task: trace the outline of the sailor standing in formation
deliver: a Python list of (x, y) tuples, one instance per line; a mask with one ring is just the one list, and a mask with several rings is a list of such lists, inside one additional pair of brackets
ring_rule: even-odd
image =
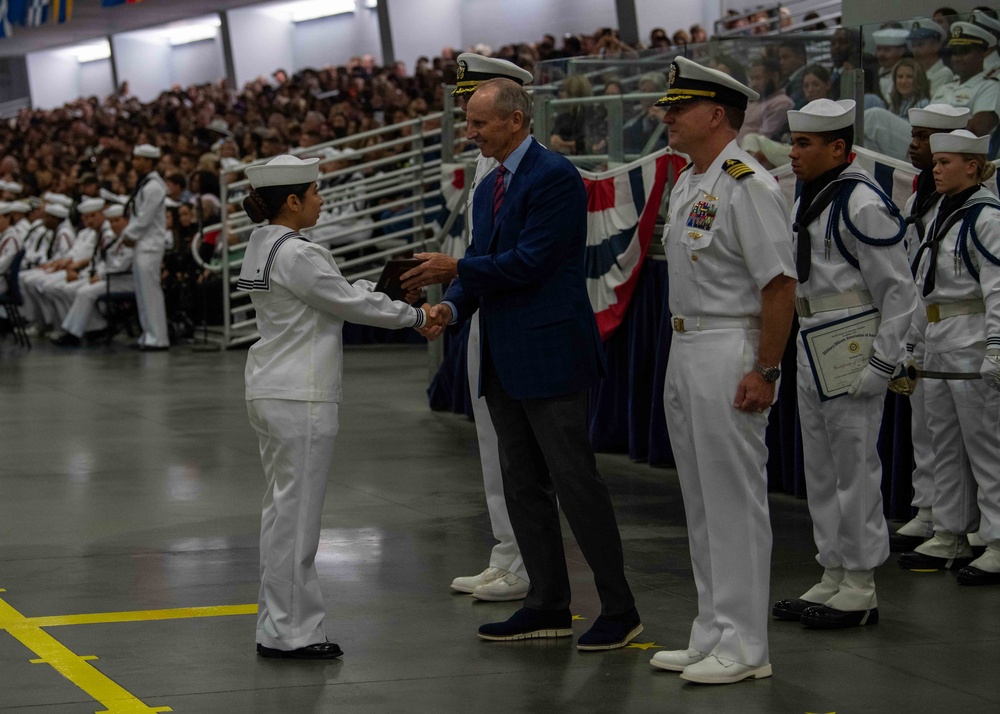
[[(798, 281), (796, 305), (801, 327), (798, 343), (798, 401), (808, 502), (818, 554), (815, 559), (825, 568), (821, 580), (798, 598), (778, 601), (771, 612), (779, 619), (799, 621), (808, 628), (829, 629), (874, 624), (879, 622), (873, 570), (889, 556), (888, 535), (881, 499), (882, 468), (876, 448), (888, 384), (905, 358), (905, 337), (917, 299), (902, 239), (906, 227), (896, 208), (867, 172), (849, 163), (854, 135), (855, 101), (819, 99), (788, 115), (793, 140), (790, 156), (794, 173), (804, 183), (793, 213)], [(814, 373), (814, 357), (810, 356), (803, 333), (873, 311), (878, 310), (875, 331), (870, 359), (844, 394), (824, 394)]]

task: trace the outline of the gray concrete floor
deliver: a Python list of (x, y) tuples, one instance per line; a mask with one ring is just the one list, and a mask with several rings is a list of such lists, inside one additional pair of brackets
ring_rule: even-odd
[[(486, 643), (474, 635), (479, 623), (505, 618), (517, 604), (480, 602), (448, 591), (450, 579), (485, 568), (491, 540), (481, 485), (474, 425), (463, 417), (428, 411), (426, 352), (413, 346), (349, 349), (336, 462), (326, 502), (319, 567), (329, 611), (327, 630), (346, 652), (341, 661), (319, 663), (260, 660), (254, 653), (254, 616), (243, 614), (153, 620), (148, 613), (109, 623), (107, 613), (248, 605), (256, 602), (258, 518), (263, 479), (243, 399), (243, 352), (198, 354), (182, 347), (165, 354), (92, 347), (66, 351), (41, 343), (30, 354), (0, 343), (0, 590), (0, 711), (72, 714), (95, 712), (347, 712), (991, 712), (999, 711), (1000, 590), (959, 587), (950, 573), (903, 573), (891, 560), (877, 572), (882, 623), (869, 629), (822, 633), (775, 621), (770, 628), (772, 679), (719, 687), (692, 686), (647, 664), (656, 647), (583, 654), (568, 639), (511, 644)], [(615, 455), (599, 455), (599, 465), (611, 489), (622, 532), (629, 575), (646, 629), (638, 642), (669, 648), (683, 647), (696, 606), (677, 476)], [(770, 500), (775, 537), (771, 590), (774, 598), (798, 595), (818, 577), (805, 502), (774, 494)], [(573, 543), (567, 549), (574, 590), (573, 612), (591, 620), (599, 610), (589, 571)], [(97, 612), (89, 623), (33, 619)], [(575, 622), (578, 635), (589, 623)]]

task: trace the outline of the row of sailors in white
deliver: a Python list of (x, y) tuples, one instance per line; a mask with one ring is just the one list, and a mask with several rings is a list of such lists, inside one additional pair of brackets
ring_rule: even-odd
[[(78, 338), (88, 331), (103, 329), (105, 323), (95, 308), (97, 298), (107, 291), (108, 274), (125, 273), (115, 276), (112, 284), (115, 290), (131, 291), (134, 287), (131, 275), (132, 249), (125, 245), (123, 231), (128, 222), (123, 204), (106, 205), (104, 199), (83, 200), (77, 207), (84, 227), (77, 233), (64, 231), (69, 210), (61, 203), (50, 203), (43, 208), (44, 216), (39, 226), (46, 229), (30, 231), (26, 248), (32, 247), (30, 254), (37, 266), (20, 272), (19, 279), (25, 316), (37, 324), (61, 326), (64, 331)], [(50, 254), (43, 249), (47, 242), (49, 248), (60, 246)], [(58, 221), (54, 232), (50, 225)], [(49, 233), (52, 239), (44, 240)], [(30, 257), (26, 251), (25, 262)]]
[[(1000, 36), (1000, 22), (982, 13), (975, 13), (971, 22), (957, 22), (952, 25), (947, 45), (952, 54), (952, 70), (939, 63), (943, 69), (936, 69), (936, 81), (929, 100), (933, 104), (946, 104), (959, 108), (968, 108), (970, 112), (965, 128), (978, 135), (991, 134), (1000, 122), (1000, 55), (997, 50)], [(865, 111), (865, 147), (897, 159), (905, 159), (908, 144), (909, 126), (906, 120), (885, 109), (876, 108)], [(909, 37), (923, 36), (925, 24), (937, 25), (932, 20), (914, 22), (921, 27), (911, 30)], [(954, 72), (953, 79), (943, 83), (944, 72)], [(880, 31), (883, 37), (900, 37), (887, 31)]]

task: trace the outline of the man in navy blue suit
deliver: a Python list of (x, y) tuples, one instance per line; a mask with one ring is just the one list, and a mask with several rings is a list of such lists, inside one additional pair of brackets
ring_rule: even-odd
[[(556, 497), (591, 568), (602, 604), (602, 614), (576, 644), (581, 651), (622, 648), (643, 630), (624, 571), (621, 541), (607, 488), (598, 471), (587, 433), (587, 390), (604, 376), (605, 364), (598, 331), (586, 289), (584, 262), (587, 226), (587, 196), (580, 174), (567, 159), (542, 147), (529, 136), (530, 98), (516, 82), (497, 78), (481, 84), (467, 106), (467, 138), (476, 141), (484, 156), (495, 158), (501, 165), (483, 180), (473, 202), (473, 241), (462, 260), (439, 254), (421, 254), (428, 262), (408, 275), (411, 287), (454, 279), (442, 302), (431, 310), (446, 323), (459, 323), (480, 309), (482, 357), (479, 384), (497, 431), (506, 502), (531, 584), (524, 606), (507, 621), (483, 625), (478, 632), (482, 639), (504, 641), (572, 635), (571, 598)], [(428, 337), (440, 336), (440, 328), (431, 328)]]

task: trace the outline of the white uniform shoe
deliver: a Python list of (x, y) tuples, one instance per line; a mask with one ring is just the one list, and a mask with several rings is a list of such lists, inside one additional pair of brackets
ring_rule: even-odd
[(707, 654), (698, 650), (689, 648), (685, 650), (664, 651), (655, 653), (650, 662), (651, 665), (664, 670), (682, 672), (689, 666), (697, 663), (706, 658)]
[(711, 655), (702, 660), (685, 668), (679, 677), (684, 680), (703, 684), (725, 684), (738, 682), (747, 679), (758, 679), (772, 676), (772, 669), (770, 663), (759, 666), (745, 665)]
[(472, 593), (473, 597), (485, 601), (508, 601), (524, 599), (529, 589), (529, 583), (510, 572), (506, 572), (500, 577), (475, 588)]
[(508, 572), (497, 568), (489, 567), (478, 575), (458, 577), (453, 580), (451, 584), (451, 589), (460, 592), (473, 594), (476, 588), (494, 581), (506, 575)]

